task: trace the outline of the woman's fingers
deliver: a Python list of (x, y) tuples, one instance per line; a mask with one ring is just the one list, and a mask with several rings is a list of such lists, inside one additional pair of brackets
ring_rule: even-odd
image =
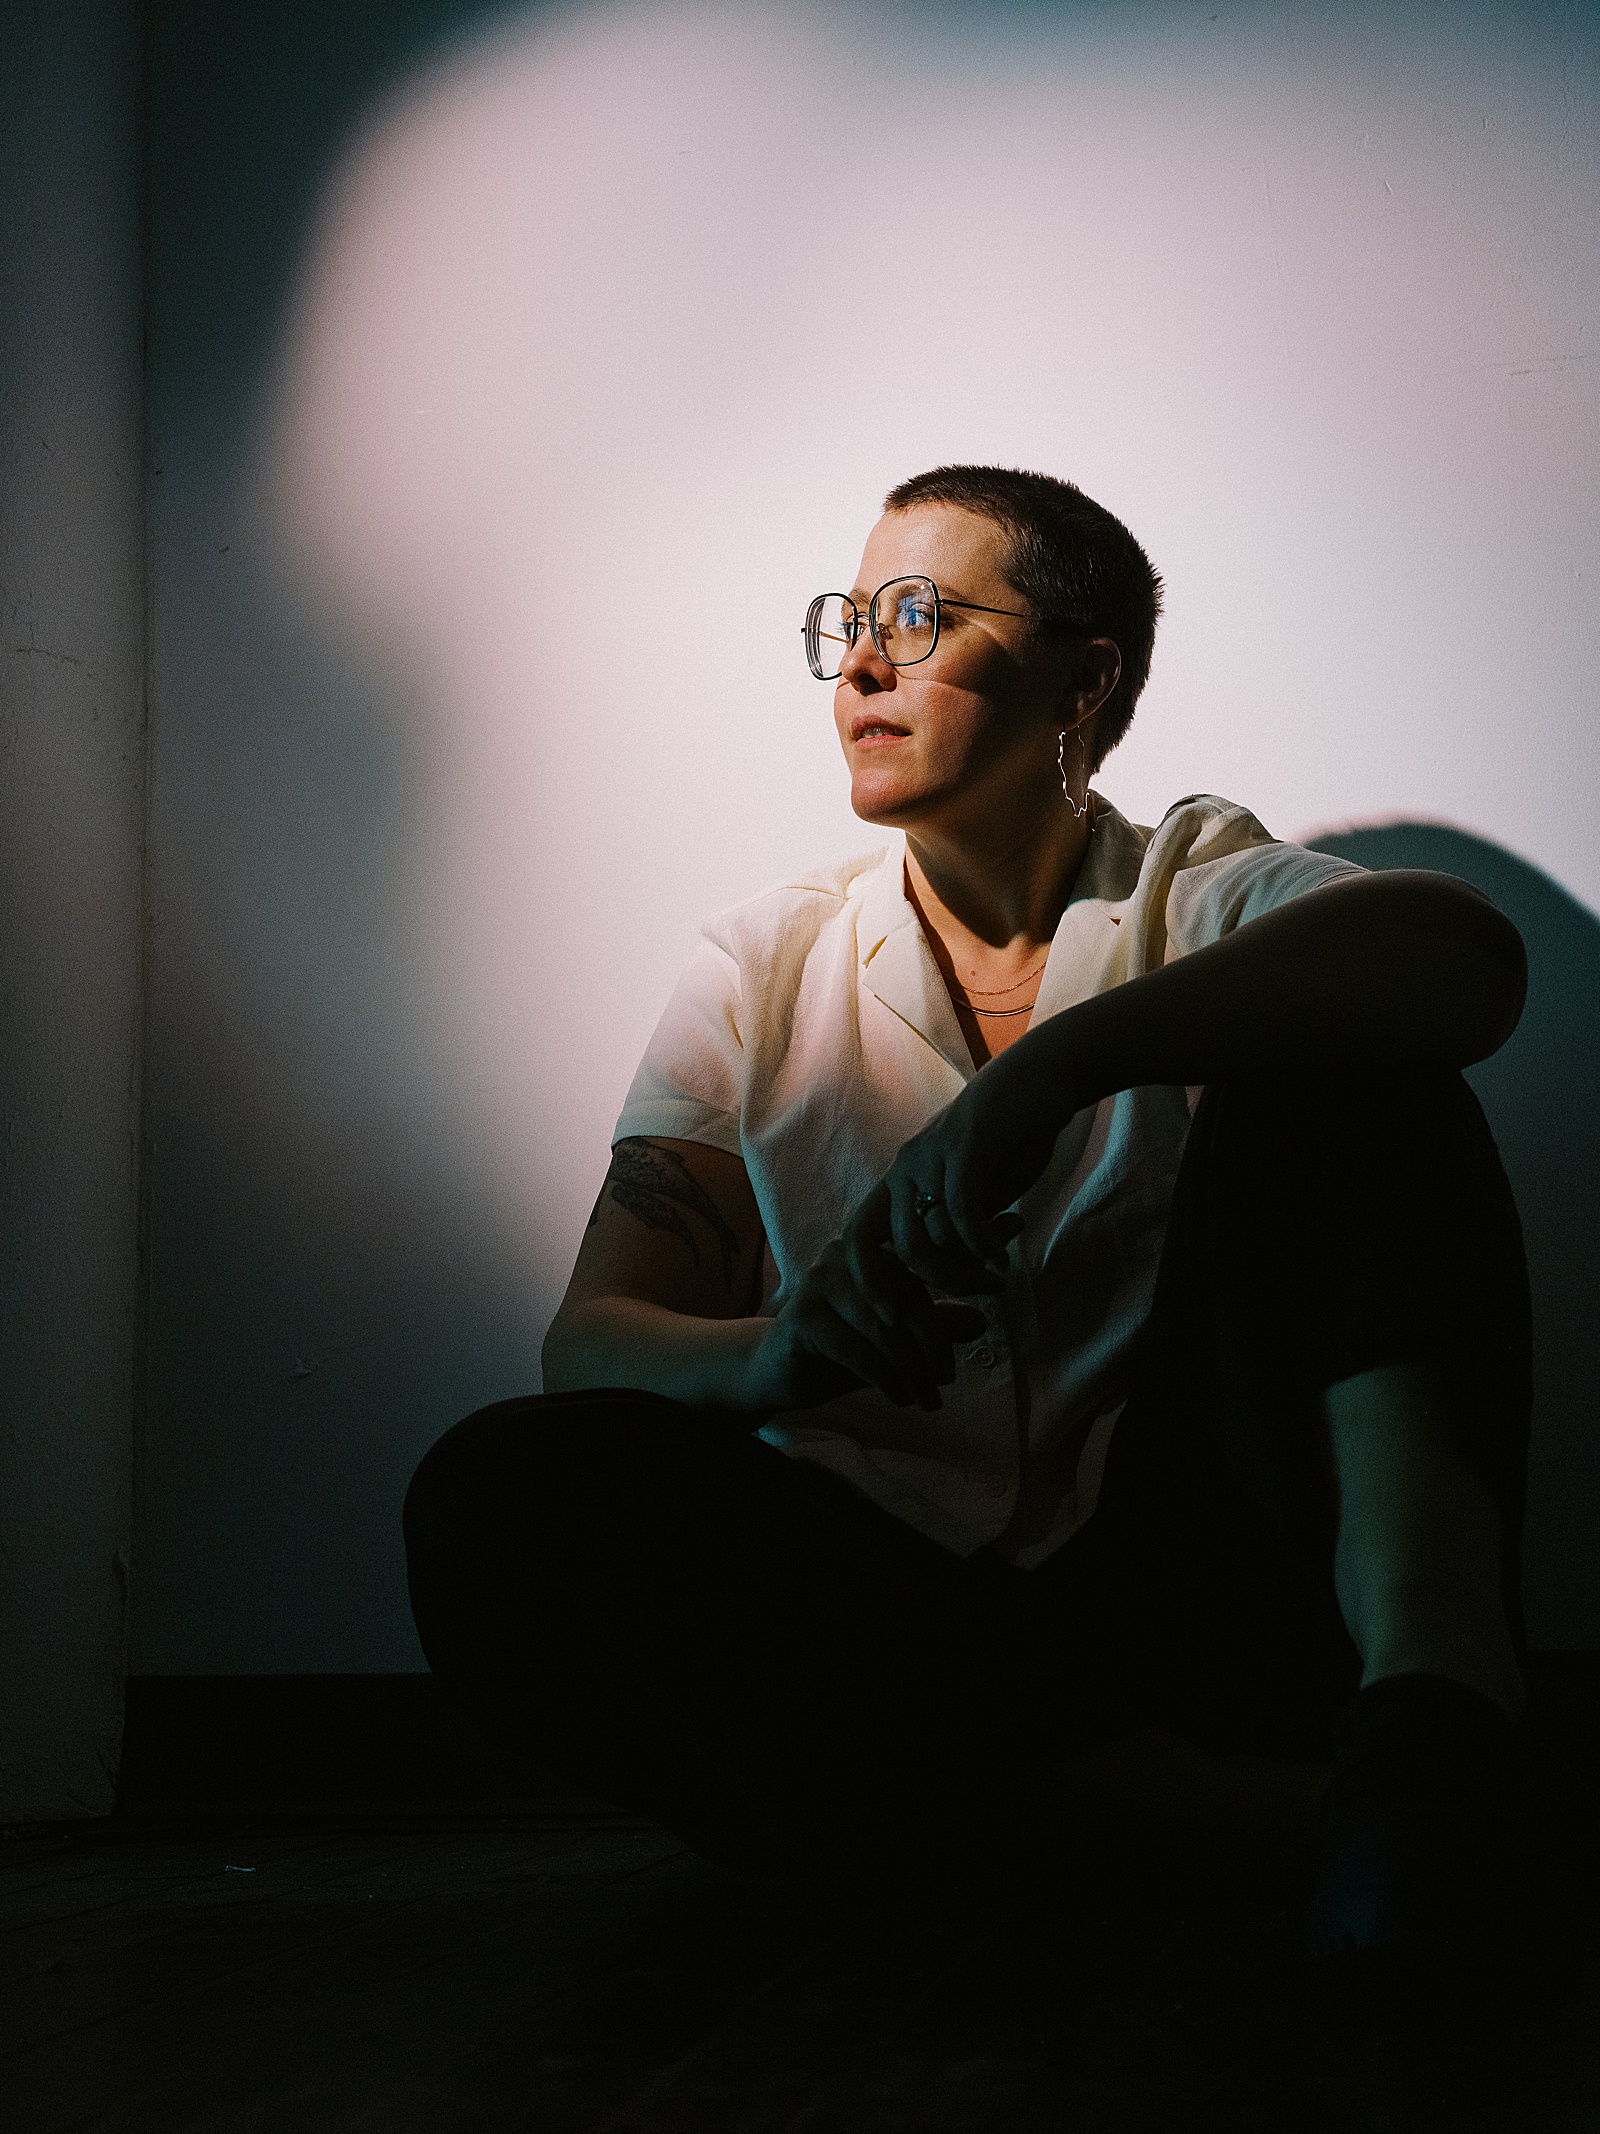
[(1003, 1285), (1002, 1278), (985, 1262), (979, 1262), (957, 1242), (953, 1248), (934, 1243), (929, 1236), (919, 1236), (914, 1225), (907, 1264), (911, 1272), (931, 1290), (951, 1296), (961, 1296), (996, 1293)]
[(896, 1194), (893, 1227), (895, 1253), (925, 1281), (963, 1293), (970, 1289), (989, 1289), (1005, 1271), (1005, 1255), (989, 1233), (989, 1225), (973, 1214), (971, 1203), (955, 1199), (961, 1189), (947, 1170), (941, 1182), (944, 1192), (917, 1185)]
[(934, 1399), (934, 1389), (917, 1357), (885, 1338), (885, 1330), (857, 1299), (853, 1310), (848, 1299), (830, 1297), (824, 1285), (816, 1281), (814, 1276), (780, 1316), (784, 1341), (794, 1361), (784, 1375), (797, 1381), (793, 1406), (832, 1396), (811, 1391), (804, 1383), (820, 1363), (847, 1373), (858, 1383), (877, 1386), (899, 1405)]
[(963, 1254), (963, 1245), (946, 1205), (942, 1199), (934, 1197), (930, 1204), (920, 1209), (920, 1223), (916, 1224), (928, 1244), (941, 1254)]
[(971, 1090), (903, 1148), (890, 1170), (861, 1205), (845, 1236), (857, 1253), (856, 1280), (886, 1323), (910, 1315), (926, 1337), (930, 1330), (917, 1298), (896, 1287), (885, 1265), (897, 1263), (920, 1284), (958, 1296), (996, 1291), (1008, 1276), (1008, 1248), (1023, 1226), (1011, 1203), (1036, 1180), (1055, 1143), (1049, 1127), (997, 1104), (975, 1105)]
[(843, 1362), (867, 1382), (878, 1386), (898, 1405), (916, 1404), (933, 1409), (941, 1404), (936, 1379), (915, 1344), (886, 1326), (873, 1315), (845, 1302), (824, 1306), (823, 1313), (807, 1330), (835, 1360)]
[(851, 1240), (845, 1244), (847, 1282), (835, 1300), (836, 1308), (873, 1339), (882, 1339), (899, 1362), (911, 1357), (933, 1382), (948, 1382), (954, 1371), (948, 1333), (926, 1288), (885, 1246), (860, 1246)]
[(899, 1370), (880, 1344), (837, 1314), (829, 1312), (812, 1319), (805, 1329), (808, 1346), (827, 1360), (851, 1372), (864, 1384), (877, 1386), (895, 1405), (937, 1405), (937, 1390), (924, 1383), (916, 1372)]
[(1002, 1219), (973, 1223), (969, 1215), (964, 1223), (944, 1204), (930, 1211), (924, 1225), (927, 1241), (937, 1259), (940, 1272), (933, 1276), (942, 1286), (960, 1293), (992, 1291), (1002, 1282), (1006, 1272), (1006, 1243), (1014, 1232), (996, 1227)]
[(877, 1182), (858, 1206), (846, 1227), (846, 1235), (863, 1243), (884, 1243), (890, 1240), (894, 1198), (890, 1181), (892, 1173)]
[(947, 1176), (947, 1207), (949, 1224), (962, 1249), (979, 1265), (998, 1275), (1005, 1271), (1004, 1251), (998, 1251), (989, 1231), (989, 1212), (973, 1189), (964, 1167), (951, 1166)]
[(926, 1237), (925, 1220), (919, 1205), (925, 1190), (921, 1182), (913, 1173), (900, 1173), (898, 1164), (890, 1176), (889, 1188), (891, 1208), (890, 1224), (892, 1249), (903, 1264), (910, 1266)]
[[(951, 1206), (951, 1197), (959, 1191), (957, 1167), (944, 1161), (934, 1138), (936, 1130), (905, 1149), (880, 1189), (871, 1197), (875, 1231), (887, 1230), (887, 1239), (897, 1260), (928, 1285), (961, 1294), (991, 1291), (1005, 1274), (1005, 1240), (991, 1237), (988, 1224), (973, 1219), (967, 1209)], [(861, 1236), (859, 1220), (850, 1227), (852, 1236)]]
[[(881, 1242), (890, 1246), (891, 1264), (908, 1269), (923, 1282), (939, 1288), (959, 1287), (968, 1273), (968, 1259), (947, 1223), (938, 1191), (899, 1163), (863, 1206), (847, 1234), (852, 1243)], [(869, 1286), (897, 1304), (901, 1301), (883, 1287), (889, 1277), (870, 1272), (866, 1276)]]
[(865, 1197), (842, 1237), (822, 1255), (811, 1273), (829, 1307), (878, 1360), (869, 1372), (860, 1349), (852, 1348), (851, 1368), (866, 1373), (894, 1397), (909, 1383), (926, 1403), (937, 1405), (936, 1385), (952, 1381), (955, 1371), (952, 1343), (978, 1337), (935, 1301), (930, 1291), (959, 1296), (997, 1292), (1006, 1274), (1008, 1242), (1021, 1223), (1013, 1216), (985, 1218), (971, 1195), (953, 1208), (946, 1196), (960, 1167), (946, 1160), (938, 1125), (903, 1149), (890, 1173)]
[[(916, 1264), (908, 1269), (889, 1245), (876, 1249), (872, 1291), (875, 1308), (894, 1326), (912, 1332), (927, 1363), (940, 1383), (949, 1383), (954, 1374), (954, 1359), (950, 1344), (952, 1323), (939, 1298), (968, 1291), (974, 1286), (966, 1257), (937, 1251), (920, 1233), (920, 1227), (914, 1234), (920, 1242)], [(986, 1289), (993, 1285), (979, 1272), (976, 1286)]]
[(890, 1228), (895, 1252), (908, 1266), (925, 1267), (925, 1245), (977, 1271), (1004, 1273), (1004, 1252), (997, 1254), (987, 1226), (994, 1196), (987, 1166), (980, 1163), (967, 1117), (959, 1102), (902, 1150), (886, 1179), (891, 1192)]

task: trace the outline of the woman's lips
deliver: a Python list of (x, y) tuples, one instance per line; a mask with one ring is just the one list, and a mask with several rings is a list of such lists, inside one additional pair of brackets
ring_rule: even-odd
[(853, 745), (868, 745), (909, 738), (909, 730), (878, 721), (860, 721), (852, 725), (851, 738)]

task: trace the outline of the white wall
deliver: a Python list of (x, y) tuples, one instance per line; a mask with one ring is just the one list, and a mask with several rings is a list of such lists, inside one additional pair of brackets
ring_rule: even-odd
[[(453, 1411), (524, 1388), (601, 1173), (610, 1121), (700, 916), (806, 861), (872, 841), (848, 815), (824, 691), (804, 674), (797, 625), (811, 591), (848, 581), (886, 486), (943, 458), (991, 459), (1069, 474), (1130, 522), (1168, 578), (1169, 604), (1143, 709), (1099, 783), (1136, 819), (1199, 787), (1233, 794), (1286, 836), (1354, 818), (1440, 816), (1512, 848), (1600, 907), (1596, 476), (1600, 441), (1600, 32), (1590, 6), (564, 7), (442, 58), (376, 105), (329, 187), (252, 433), (217, 451), (163, 417), (156, 843), (163, 1048), (158, 1063), (157, 1312), (143, 1665), (152, 1668), (414, 1665), (393, 1530), (405, 1474)], [(1600, 1639), (1600, 1583), (1535, 1634)]]
[(1169, 604), (1146, 704), (1103, 784), (1139, 820), (1198, 787), (1246, 799), (1279, 834), (1386, 812), (1441, 816), (1500, 839), (1600, 907), (1600, 737), (1593, 715), (1599, 648), (1600, 84), (1536, 10), (1149, 7), (1030, 10), (613, 9), (505, 40), (420, 84), (378, 118), (333, 194), (288, 363), (279, 498), (319, 574), (412, 686), (410, 742), (422, 779), (418, 947), (510, 1212), (543, 1264), (564, 1259), (592, 1195), (597, 1150), (697, 917), (821, 853), (872, 841), (847, 814), (826, 692), (804, 674), (797, 622), (811, 589), (848, 582), (884, 489), (940, 458), (996, 460), (1064, 471), (1129, 520), (1169, 579)]
[(12, 0), (0, 18), (0, 290), (0, 615), (0, 851), (6, 903), (0, 925), (0, 995), (5, 1077), (0, 1162), (0, 1318), (4, 1421), (0, 1442), (0, 1819), (63, 1817), (109, 1810), (119, 1751), (126, 1651), (136, 1321), (140, 906), (143, 715), (136, 11), (116, 0)]

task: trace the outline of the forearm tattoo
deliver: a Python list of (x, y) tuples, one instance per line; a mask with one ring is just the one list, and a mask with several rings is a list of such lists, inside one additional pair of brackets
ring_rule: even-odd
[(590, 1218), (591, 1228), (609, 1191), (613, 1201), (649, 1227), (681, 1239), (687, 1245), (698, 1268), (701, 1254), (693, 1230), (684, 1215), (695, 1215), (709, 1229), (720, 1253), (724, 1282), (731, 1287), (739, 1246), (737, 1235), (679, 1155), (641, 1136), (620, 1141), (614, 1148), (610, 1170)]

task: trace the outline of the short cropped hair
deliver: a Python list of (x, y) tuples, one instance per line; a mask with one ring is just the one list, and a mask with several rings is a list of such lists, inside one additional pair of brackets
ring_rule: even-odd
[(1141, 545), (1122, 522), (1069, 481), (1035, 472), (977, 465), (942, 466), (898, 484), (885, 499), (885, 510), (899, 510), (922, 504), (951, 504), (991, 519), (1010, 536), (1004, 576), (1029, 605), (1036, 625), (1045, 633), (1109, 638), (1116, 643), (1122, 660), (1119, 681), (1098, 716), (1094, 769), (1125, 735), (1149, 672), (1156, 625), (1162, 606), (1162, 581)]

